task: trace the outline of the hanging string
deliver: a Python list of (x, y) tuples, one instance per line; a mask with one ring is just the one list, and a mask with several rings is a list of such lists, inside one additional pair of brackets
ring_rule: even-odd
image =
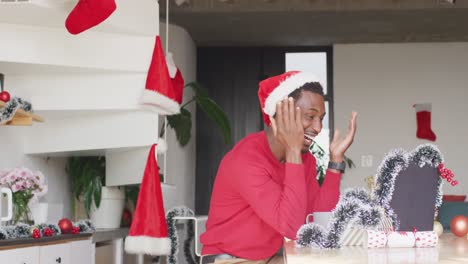
[(168, 44), (169, 36), (169, 0), (166, 0), (166, 33), (165, 43), (166, 53), (166, 57), (168, 56), (169, 48)]
[[(164, 181), (166, 184), (168, 179), (167, 176), (167, 155), (168, 147), (166, 147), (166, 152), (164, 154), (164, 165), (163, 169)], [(168, 127), (167, 121), (167, 117), (165, 117), (164, 124), (165, 128), (164, 139), (166, 146), (169, 146), (167, 140), (167, 125)]]
[[(167, 58), (169, 51), (169, 4), (169, 0), (166, 0), (166, 25), (165, 40), (166, 58)], [(167, 149), (164, 155), (164, 165), (163, 170), (164, 178), (164, 182), (167, 182)], [(164, 132), (165, 130), (164, 136), (164, 140), (166, 144), (166, 146), (168, 146), (167, 137), (167, 131), (168, 123), (167, 118), (165, 115), (164, 124)]]

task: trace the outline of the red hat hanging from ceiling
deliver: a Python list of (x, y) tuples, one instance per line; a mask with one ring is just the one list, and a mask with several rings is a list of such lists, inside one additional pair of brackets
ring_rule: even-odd
[(146, 166), (140, 188), (136, 207), (129, 233), (125, 241), (125, 251), (132, 254), (165, 255), (169, 255), (171, 248), (171, 242), (168, 236), (168, 229), (164, 209), (158, 164), (156, 160), (156, 144), (153, 144), (148, 155)]

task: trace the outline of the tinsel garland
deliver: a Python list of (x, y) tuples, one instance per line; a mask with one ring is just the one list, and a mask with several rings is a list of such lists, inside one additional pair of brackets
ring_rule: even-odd
[(187, 263), (192, 264), (196, 264), (200, 262), (200, 258), (195, 254), (195, 256), (192, 256), (192, 249), (191, 251), (192, 243), (193, 241), (195, 236), (194, 229), (194, 221), (189, 221), (187, 224), (187, 237), (184, 243), (184, 253)]
[[(176, 225), (177, 221), (174, 217), (193, 217), (194, 215), (193, 211), (186, 207), (183, 206), (179, 207), (175, 207), (170, 210), (166, 213), (166, 220), (168, 228), (168, 234), (171, 241), (171, 252), (167, 259), (169, 264), (177, 264), (178, 262), (179, 242), (179, 238), (177, 233), (177, 229)], [(187, 237), (184, 243), (184, 254), (186, 259), (188, 263), (193, 264), (198, 263), (200, 259), (193, 260), (191, 253), (190, 246), (194, 238), (193, 225), (191, 220), (191, 226), (189, 222), (187, 229)], [(158, 263), (160, 258), (161, 257), (157, 256), (152, 259), (152, 263)]]
[[(62, 234), (60, 229), (57, 224), (47, 224), (45, 223), (37, 225), (31, 225), (23, 223), (19, 223), (13, 226), (6, 226), (0, 227), (0, 240), (14, 239), (27, 238), (31, 238), (31, 233), (32, 229), (38, 229), (40, 233), (41, 237), (44, 237), (44, 230), (49, 228), (53, 231), (52, 235), (57, 236)], [(76, 226), (80, 228), (80, 233), (92, 233), (96, 230), (90, 220), (82, 220), (77, 222), (73, 222), (73, 226)]]
[(379, 223), (383, 212), (377, 207), (375, 207), (375, 202), (371, 200), (370, 195), (363, 189), (357, 188), (355, 189), (350, 189), (344, 192), (332, 214), (331, 220), (326, 229), (319, 225), (314, 223), (311, 223), (304, 225), (298, 230), (297, 235), (296, 245), (300, 247), (309, 247), (325, 249), (335, 248), (339, 248), (341, 238), (348, 225), (352, 225), (363, 228), (375, 228)]
[[(389, 153), (384, 159), (378, 170), (376, 177), (374, 192), (370, 195), (365, 189), (359, 188), (349, 189), (342, 194), (338, 203), (333, 211), (331, 220), (326, 229), (321, 226), (314, 223), (305, 224), (298, 230), (296, 244), (299, 247), (310, 247), (326, 249), (340, 247), (340, 240), (348, 225), (366, 229), (372, 229), (378, 226), (381, 221), (386, 217), (390, 217), (394, 229), (397, 230), (399, 225), (398, 218), (396, 214), (390, 206), (390, 202), (392, 198), (394, 190), (395, 180), (397, 176), (401, 171), (409, 166), (410, 161), (415, 162), (419, 167), (428, 166), (436, 168), (443, 162), (443, 158), (437, 147), (431, 144), (425, 144), (418, 147), (410, 153), (406, 154), (403, 150), (399, 149)], [(435, 207), (439, 207), (442, 202), (442, 180), (439, 176), (438, 183), (438, 190)]]
[(32, 105), (28, 102), (18, 97), (13, 97), (6, 103), (5, 107), (0, 110), (0, 124), (3, 124), (11, 120), (18, 109), (22, 109), (27, 112), (32, 112)]
[(83, 220), (80, 220), (76, 222), (73, 222), (73, 226), (79, 227), (80, 231), (80, 233), (93, 233), (97, 230), (96, 229), (91, 221), (87, 219)]
[[(419, 146), (409, 153), (405, 153), (403, 149), (398, 149), (387, 154), (377, 171), (374, 191), (373, 195), (378, 204), (385, 209), (387, 214), (392, 220), (394, 229), (398, 231), (399, 224), (398, 217), (390, 206), (393, 194), (396, 176), (403, 170), (406, 169), (411, 161), (415, 162), (420, 167), (429, 166), (437, 168), (442, 161), (443, 163), (443, 157), (438, 148), (432, 144), (424, 144)], [(435, 206), (437, 209), (442, 203), (442, 187), (443, 181), (439, 176)]]

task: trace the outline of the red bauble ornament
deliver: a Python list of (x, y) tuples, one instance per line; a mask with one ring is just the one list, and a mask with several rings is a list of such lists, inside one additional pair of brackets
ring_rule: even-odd
[(132, 219), (132, 215), (130, 211), (131, 210), (125, 209), (124, 210), (122, 214), (122, 226), (127, 227), (129, 227), (131, 224)]
[(71, 233), (74, 234), (79, 234), (80, 232), (80, 228), (79, 227), (73, 226), (71, 230)]
[(41, 235), (39, 229), (38, 230), (37, 228), (33, 230), (32, 233), (32, 237), (35, 239), (37, 239), (41, 237)]
[(450, 224), (450, 228), (453, 234), (457, 235), (455, 236), (463, 237), (468, 234), (468, 218), (462, 215), (457, 215), (451, 220)]
[(59, 220), (58, 225), (62, 233), (65, 234), (71, 233), (73, 226), (73, 225), (70, 219), (66, 218), (62, 218), (64, 219)]
[(10, 94), (8, 92), (4, 91), (3, 91), (1, 92), (0, 93), (0, 100), (6, 103), (7, 102), (10, 100)]
[(46, 238), (47, 237), (53, 236), (54, 233), (52, 229), (50, 228), (46, 228), (43, 230), (43, 234)]

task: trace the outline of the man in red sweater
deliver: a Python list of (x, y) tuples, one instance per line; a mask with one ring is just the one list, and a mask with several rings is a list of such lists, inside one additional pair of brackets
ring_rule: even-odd
[(343, 155), (353, 141), (356, 128), (356, 112), (352, 113), (348, 132), (343, 138), (339, 138), (339, 132), (335, 131), (330, 147), (330, 162), (322, 187), (317, 183), (316, 158), (307, 150), (322, 128), (322, 121), (325, 115), (325, 107), (322, 87), (316, 78), (309, 73), (293, 71), (264, 80), (259, 85), (259, 98), (267, 128), (263, 131), (251, 134), (240, 141), (234, 147), (223, 159), (219, 167), (214, 186), (205, 233), (200, 237), (203, 245), (202, 263), (282, 263), (282, 256), (275, 256), (282, 246), (284, 237), (295, 239), (297, 230), (305, 223), (306, 215), (318, 211), (331, 211), (335, 206), (339, 198), (339, 187), (341, 174), (344, 170)]

